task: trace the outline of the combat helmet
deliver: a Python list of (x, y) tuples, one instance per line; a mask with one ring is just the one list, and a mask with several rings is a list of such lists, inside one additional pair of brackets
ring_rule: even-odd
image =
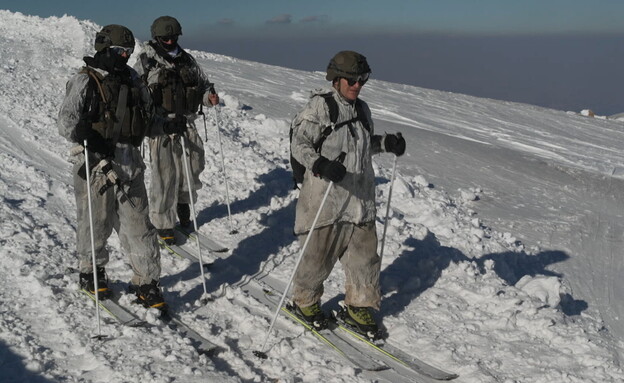
[(350, 79), (356, 79), (361, 76), (366, 74), (370, 74), (371, 70), (368, 64), (365, 56), (353, 51), (340, 51), (331, 59), (327, 67), (326, 79), (329, 81), (333, 81), (337, 78), (341, 78), (342, 77)]
[(97, 52), (101, 51), (112, 46), (119, 46), (133, 49), (135, 45), (135, 40), (132, 32), (127, 28), (120, 25), (112, 24), (103, 27), (101, 31), (96, 34), (94, 47)]
[(151, 35), (154, 40), (156, 37), (171, 36), (177, 36), (182, 35), (182, 28), (179, 22), (174, 17), (168, 16), (162, 16), (156, 19), (155, 19), (151, 26)]

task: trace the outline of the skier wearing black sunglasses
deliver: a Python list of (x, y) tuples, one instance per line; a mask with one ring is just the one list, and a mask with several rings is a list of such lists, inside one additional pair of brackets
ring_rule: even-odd
[[(295, 117), (291, 125), (292, 131), (291, 153), (294, 160), (305, 168), (298, 198), (294, 230), (303, 244), (310, 237), (293, 280), (294, 285), (292, 308), (301, 318), (317, 328), (322, 328), (328, 323), (320, 305), (324, 281), (330, 274), (336, 262), (340, 259), (346, 275), (346, 291), (343, 312), (345, 321), (362, 333), (372, 338), (379, 337), (379, 330), (371, 309), (379, 309), (380, 301), (379, 281), (380, 261), (377, 251), (375, 192), (375, 176), (372, 164), (373, 153), (390, 152), (400, 157), (405, 151), (405, 139), (399, 134), (375, 135), (371, 112), (367, 104), (359, 98), (360, 92), (368, 80), (371, 70), (365, 57), (354, 51), (341, 51), (331, 59), (327, 68), (326, 79), (332, 83), (331, 89), (314, 92), (309, 102)], [(317, 226), (311, 227), (318, 213)]]

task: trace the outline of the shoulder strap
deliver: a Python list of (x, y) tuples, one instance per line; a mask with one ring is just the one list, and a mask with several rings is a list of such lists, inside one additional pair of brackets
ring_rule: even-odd
[(107, 100), (106, 96), (102, 87), (102, 85), (101, 80), (98, 75), (95, 71), (87, 67), (84, 67), (81, 71), (81, 73), (86, 73), (95, 83), (96, 84), (102, 100), (107, 106), (109, 101), (110, 100)]
[(355, 104), (357, 117), (360, 121), (365, 129), (370, 133), (370, 124), (368, 119), (365, 114), (362, 101), (358, 98)]
[(339, 113), (338, 105), (336, 101), (333, 97), (333, 93), (329, 92), (321, 95), (324, 99), (328, 107), (330, 120), (334, 125), (337, 121)]
[(121, 132), (123, 122), (124, 124), (125, 115), (127, 110), (127, 106), (129, 89), (128, 85), (122, 84), (120, 87), (117, 105), (115, 115), (115, 120), (112, 131), (109, 138), (111, 138), (113, 143), (118, 143)]
[(92, 113), (96, 113), (98, 108), (99, 102), (98, 98), (94, 97), (96, 90), (97, 87), (101, 96), (100, 98), (104, 101), (105, 99), (102, 88), (101, 89), (101, 84), (97, 78), (92, 72), (92, 68), (84, 67), (78, 72), (80, 73), (87, 74), (89, 78), (87, 84), (87, 88), (82, 111), (82, 118), (92, 118)]
[(149, 58), (145, 52), (142, 52), (139, 56), (139, 60), (141, 64), (143, 74), (141, 77), (143, 81), (147, 84), (147, 76), (149, 71), (154, 64), (152, 63), (156, 60)]

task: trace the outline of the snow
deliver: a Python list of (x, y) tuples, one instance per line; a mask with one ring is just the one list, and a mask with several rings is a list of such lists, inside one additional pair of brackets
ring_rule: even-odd
[[(56, 133), (56, 117), (67, 79), (81, 66), (81, 57), (92, 53), (92, 39), (99, 26), (70, 16), (41, 18), (0, 10), (0, 130), (0, 349), (1, 381), (136, 382), (274, 381), (295, 382), (370, 382), (378, 378), (353, 367), (289, 321), (280, 317), (268, 345), (269, 360), (256, 359), (251, 352), (261, 347), (273, 312), (232, 285), (263, 268), (280, 281), (288, 281), (300, 248), (292, 234), (296, 198), (288, 168), (288, 125), (297, 110), (305, 103), (310, 90), (327, 85), (321, 72), (304, 72), (235, 59), (206, 52), (192, 52), (216, 85), (225, 106), (206, 112), (207, 162), (197, 208), (200, 231), (225, 243), (232, 250), (206, 274), (211, 301), (204, 305), (199, 302), (203, 290), (197, 264), (162, 254), (164, 297), (185, 322), (224, 350), (213, 357), (198, 355), (191, 343), (163, 325), (155, 312), (131, 305), (136, 314), (153, 325), (146, 328), (124, 328), (102, 315), (103, 342), (91, 339), (97, 332), (93, 304), (79, 294), (76, 274), (67, 269), (75, 266), (75, 208), (67, 142)], [(622, 295), (622, 192), (624, 188), (624, 129), (620, 121), (373, 80), (361, 92), (371, 106), (378, 133), (401, 131), (408, 141), (408, 153), (399, 159), (388, 224), (381, 275), (383, 298), (380, 316), (392, 342), (428, 362), (460, 375), (457, 382), (624, 382), (620, 361), (624, 336)], [(382, 232), (393, 159), (385, 154), (376, 157), (378, 232)], [(109, 276), (125, 284), (132, 274), (115, 234), (110, 238), (111, 260), (107, 268)], [(325, 309), (334, 308), (343, 291), (343, 276), (339, 264), (326, 283)], [(231, 236), (220, 160), (223, 155), (228, 177), (233, 227), (240, 232)], [(214, 125), (218, 122), (223, 143), (222, 153)]]

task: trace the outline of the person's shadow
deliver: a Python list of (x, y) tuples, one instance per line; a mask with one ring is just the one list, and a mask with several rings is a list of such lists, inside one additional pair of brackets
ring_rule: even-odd
[[(230, 207), (231, 214), (234, 214), (252, 210), (256, 210), (262, 206), (270, 205), (272, 197), (283, 197), (293, 190), (293, 183), (291, 173), (287, 170), (283, 168), (275, 168), (268, 173), (260, 175), (256, 180), (261, 184), (260, 188), (250, 193), (248, 197), (242, 200), (231, 202)], [(199, 227), (211, 220), (226, 217), (228, 213), (226, 204), (216, 202), (197, 213), (197, 223)]]
[[(480, 258), (470, 258), (457, 249), (440, 245), (434, 234), (428, 233), (423, 240), (408, 238), (404, 244), (412, 249), (402, 253), (393, 263), (382, 270), (380, 280), (382, 295), (393, 294), (382, 300), (380, 316), (388, 316), (400, 314), (412, 301), (425, 291), (434, 285), (451, 262), (469, 261), (475, 262), (481, 271), (485, 272), (484, 266), (486, 261), (490, 260), (494, 261), (493, 270), (509, 285), (515, 285), (524, 275), (535, 276), (540, 275), (561, 277), (561, 275), (545, 268), (549, 265), (567, 260), (569, 256), (563, 251), (545, 251), (535, 255), (529, 255), (523, 252), (507, 252), (488, 254)], [(585, 301), (574, 300), (572, 296), (568, 295), (562, 297), (559, 307), (566, 315), (577, 315), (589, 307)]]
[(25, 365), (25, 358), (14, 353), (10, 349), (4, 342), (0, 340), (0, 366), (2, 366), (0, 381), (5, 382), (16, 382), (49, 383), (53, 382), (40, 375), (28, 370)]
[[(257, 273), (271, 255), (279, 253), (280, 249), (288, 246), (297, 239), (293, 233), (295, 210), (295, 201), (280, 208), (261, 215), (259, 223), (264, 226), (263, 230), (240, 241), (227, 258), (219, 258), (210, 267), (209, 278), (206, 283), (207, 293), (215, 292), (222, 284), (233, 284), (240, 281), (245, 277)], [(289, 171), (281, 168), (277, 168), (257, 178), (263, 185), (243, 200), (234, 202), (231, 206), (232, 213), (255, 210), (263, 206), (270, 206), (272, 197), (286, 197), (293, 189), (293, 182)], [(198, 216), (198, 224), (207, 222), (213, 219), (227, 216), (226, 205), (213, 205), (202, 210)], [(190, 265), (187, 269), (173, 276), (165, 277), (164, 284), (170, 283), (165, 279), (189, 279), (197, 276), (197, 265)], [(184, 297), (174, 298), (181, 301), (198, 300), (204, 290), (201, 285), (189, 291)]]

